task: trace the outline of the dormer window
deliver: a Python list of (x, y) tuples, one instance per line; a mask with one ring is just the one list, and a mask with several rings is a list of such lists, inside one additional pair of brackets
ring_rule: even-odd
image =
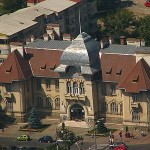
[(106, 69), (106, 74), (111, 74), (112, 72), (112, 68), (111, 67)]
[(41, 70), (45, 70), (46, 68), (46, 64), (40, 68)]
[(12, 69), (12, 66), (11, 66), (5, 70), (6, 73), (10, 73)]
[(56, 63), (54, 66), (49, 69), (52, 71), (54, 71), (56, 68)]
[(139, 82), (139, 76), (137, 76), (134, 80), (133, 78), (133, 83), (135, 83)]
[(117, 69), (116, 71), (116, 75), (121, 75), (122, 71), (121, 67), (120, 69)]

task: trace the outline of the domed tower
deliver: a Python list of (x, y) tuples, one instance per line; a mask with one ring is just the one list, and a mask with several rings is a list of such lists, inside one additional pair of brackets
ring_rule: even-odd
[(80, 120), (94, 119), (94, 114), (98, 113), (99, 110), (98, 105), (97, 89), (97, 85), (95, 81), (96, 80), (100, 79), (99, 72), (100, 74), (100, 63), (99, 56), (100, 44), (89, 36), (89, 35), (83, 32), (83, 33), (79, 34), (76, 39), (73, 40), (69, 47), (66, 48), (63, 53), (61, 57), (61, 61), (59, 66), (55, 69), (55, 71), (60, 73), (59, 88), (60, 86), (60, 115), (63, 120), (69, 120), (82, 119)]

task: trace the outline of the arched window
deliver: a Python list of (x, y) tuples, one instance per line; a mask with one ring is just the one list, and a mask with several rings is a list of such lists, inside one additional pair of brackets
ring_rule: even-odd
[(73, 94), (78, 94), (78, 84), (79, 83), (75, 82), (73, 84)]
[(51, 98), (49, 96), (46, 100), (46, 107), (52, 109), (53, 104)]
[(55, 101), (55, 110), (59, 110), (60, 108), (60, 98), (56, 98)]
[(80, 84), (80, 94), (85, 94), (85, 92), (84, 83), (82, 81)]
[(120, 106), (120, 115), (124, 114), (123, 113), (123, 103), (121, 103)]
[(72, 91), (71, 82), (69, 80), (66, 84), (68, 85), (66, 85), (67, 87), (67, 95), (68, 93), (72, 93)]
[(43, 107), (43, 101), (42, 97), (37, 97), (37, 107)]
[(118, 113), (118, 105), (114, 102), (112, 102), (110, 106), (111, 108), (111, 113), (116, 113), (114, 114)]
[(132, 115), (132, 121), (135, 122), (139, 122), (140, 120), (140, 111), (138, 109), (134, 109), (136, 110), (133, 110)]

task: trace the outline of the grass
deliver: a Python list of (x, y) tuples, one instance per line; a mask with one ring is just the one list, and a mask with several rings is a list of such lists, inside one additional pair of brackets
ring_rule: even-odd
[(116, 129), (107, 129), (107, 132), (102, 133), (98, 133), (97, 128), (96, 128), (94, 129), (93, 129), (87, 132), (89, 133), (85, 134), (88, 136), (91, 136), (91, 134), (95, 134), (95, 132), (97, 136), (106, 136), (106, 137), (110, 135), (110, 130), (112, 134), (113, 133), (118, 130)]

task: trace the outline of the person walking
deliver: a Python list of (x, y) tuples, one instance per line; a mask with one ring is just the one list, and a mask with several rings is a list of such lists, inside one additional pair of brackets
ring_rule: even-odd
[(121, 142), (122, 142), (122, 131), (120, 131), (119, 134)]

